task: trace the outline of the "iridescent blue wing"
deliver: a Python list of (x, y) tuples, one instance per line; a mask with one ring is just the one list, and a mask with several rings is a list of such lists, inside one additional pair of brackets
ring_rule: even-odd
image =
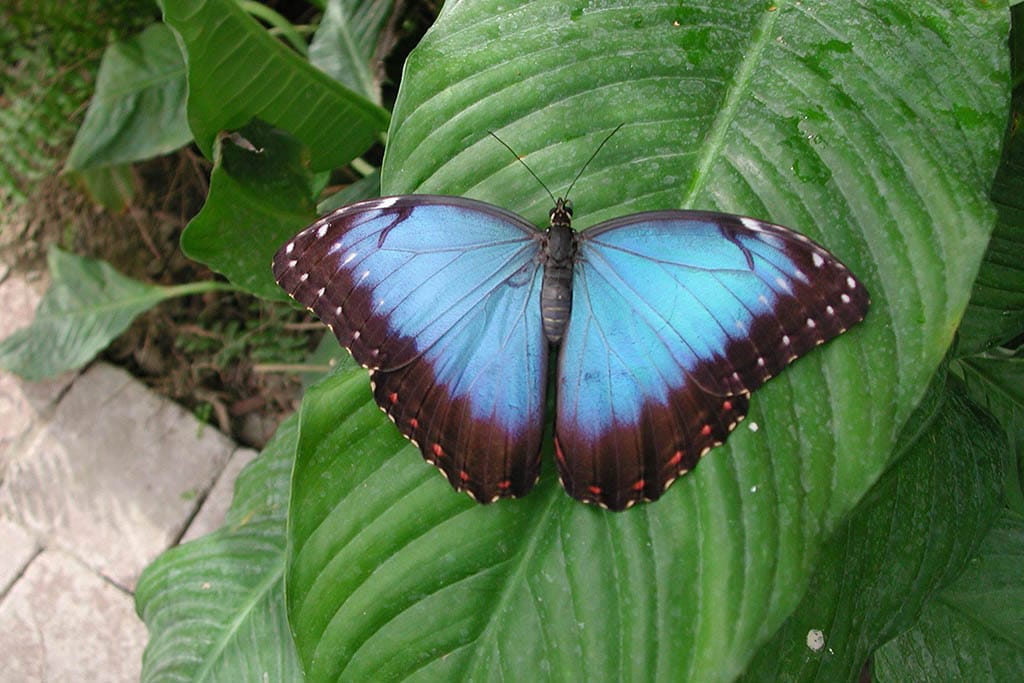
[(789, 229), (748, 218), (709, 212), (668, 211), (637, 214), (610, 221), (580, 233), (573, 282), (573, 309), (559, 359), (556, 429), (556, 458), (563, 485), (573, 497), (621, 510), (638, 501), (657, 499), (673, 480), (691, 469), (708, 449), (722, 443), (746, 413), (750, 393), (810, 349), (838, 335), (865, 317), (869, 302), (867, 292), (843, 264), (823, 248)]
[(358, 361), (371, 370), (375, 399), (403, 433), (417, 444), (426, 459), (441, 469), (456, 490), (465, 490), (481, 502), (524, 494), (537, 480), (543, 429), (548, 349), (539, 318), (542, 235), (519, 217), (488, 204), (452, 197), (409, 195), (355, 203), (327, 215), (284, 245), (273, 260), (276, 281), (295, 299), (315, 312)]

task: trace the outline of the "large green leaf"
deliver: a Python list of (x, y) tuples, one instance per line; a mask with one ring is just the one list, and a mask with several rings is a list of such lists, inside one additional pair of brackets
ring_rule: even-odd
[(0, 366), (30, 380), (38, 380), (80, 367), (88, 362), (131, 324), (136, 316), (167, 298), (223, 287), (219, 283), (201, 282), (173, 287), (154, 286), (124, 276), (104, 262), (77, 256), (52, 247), (48, 255), (51, 285), (41, 300), (32, 323), (0, 342)]
[(1024, 583), (1021, 579), (1024, 562), (1024, 517), (1008, 510), (986, 537), (976, 558), (954, 584), (945, 590), (927, 606), (916, 626), (886, 645), (875, 656), (875, 680), (885, 682), (954, 680), (965, 681), (1020, 681), (1024, 675)]
[[(857, 681), (862, 667), (873, 650), (913, 624), (930, 598), (962, 572), (1000, 512), (1000, 466), (1006, 443), (1003, 434), (994, 421), (964, 399), (960, 384), (953, 381), (949, 387), (936, 386), (927, 406), (918, 409), (901, 442), (902, 457), (871, 490), (826, 545), (802, 603), (748, 666), (748, 680), (827, 681)], [(808, 633), (821, 632), (825, 645), (816, 651), (808, 646)], [(945, 671), (934, 680), (956, 680), (957, 671)], [(898, 676), (894, 680), (910, 680), (910, 676)]]
[(207, 156), (212, 156), (216, 136), (220, 131), (237, 129), (257, 117), (292, 133), (311, 150), (311, 166), (316, 171), (344, 165), (371, 146), (388, 123), (387, 112), (336, 82), (274, 38), (232, 0), (161, 0), (165, 21), (177, 32), (186, 58), (189, 86), (188, 111), (190, 124), (196, 141)]
[(96, 90), (83, 123), (77, 134), (64, 170), (80, 170), (102, 166), (110, 166), (145, 159), (172, 151), (188, 143), (192, 139), (186, 118), (186, 90), (185, 65), (172, 33), (164, 24), (155, 24), (136, 36), (109, 46), (104, 54), (97, 77)]
[(316, 217), (311, 187), (313, 178), (309, 168), (309, 152), (289, 134), (257, 120), (232, 133), (219, 136), (208, 196), (202, 210), (188, 225), (181, 239), (182, 250), (188, 257), (206, 264), (229, 279), (234, 284), (264, 298), (286, 300), (286, 295), (274, 282), (270, 266), (273, 255), (283, 242)]
[(724, 680), (735, 677), (801, 600), (822, 542), (885, 468), (901, 430), (951, 342), (995, 218), (985, 196), (996, 165), (1006, 109), (1006, 6), (970, 5), (951, 10), (918, 3), (717, 3), (680, 7), (646, 2), (582, 8), (557, 1), (517, 5), (468, 1), (449, 5), (407, 63), (382, 176), (384, 193), (439, 192), (484, 198), (542, 222), (551, 200), (487, 132), (495, 129), (544, 178), (564, 186), (611, 128), (626, 123), (588, 169), (573, 193), (580, 227), (634, 210), (673, 207), (718, 208), (779, 221), (824, 242), (866, 281), (875, 303), (865, 323), (784, 373), (755, 395), (747, 425), (656, 503), (618, 515), (580, 505), (562, 494), (549, 472), (526, 499), (479, 508), (455, 496), (379, 414), (358, 375), (324, 384), (306, 397), (293, 486), (288, 594), (290, 617), (309, 680), (542, 678)]
[(143, 657), (143, 682), (248, 681), (301, 682), (301, 672), (290, 637), (284, 608), (283, 587), (288, 482), (296, 439), (296, 418), (284, 422), (260, 456), (246, 467), (236, 481), (235, 496), (223, 526), (214, 533), (165, 552), (144, 571), (136, 590), (136, 607), (151, 636)]

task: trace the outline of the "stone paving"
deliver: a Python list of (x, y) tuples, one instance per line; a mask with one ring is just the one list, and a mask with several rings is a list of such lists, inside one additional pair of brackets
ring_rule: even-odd
[[(0, 370), (0, 678), (6, 683), (38, 683), (44, 681), (138, 681), (147, 634), (134, 609), (133, 590), (143, 569), (166, 548), (215, 530), (230, 503), (235, 475), (257, 454), (237, 446), (213, 427), (203, 425), (178, 405), (157, 396), (123, 370), (97, 362), (83, 372), (32, 385)], [(0, 338), (29, 323), (45, 284), (0, 271)]]

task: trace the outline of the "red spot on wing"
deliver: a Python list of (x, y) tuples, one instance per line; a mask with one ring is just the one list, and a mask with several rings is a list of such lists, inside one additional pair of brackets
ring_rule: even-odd
[(731, 411), (733, 407), (732, 402), (728, 400), (727, 400), (723, 402), (722, 407), (724, 411)]
[(460, 470), (459, 474), (459, 478), (464, 482), (465, 482), (469, 481), (470, 477), (470, 476), (468, 472), (464, 470)]
[(444, 457), (445, 453), (441, 445), (435, 442), (432, 447), (433, 453), (438, 457)]
[(398, 396), (397, 392), (393, 392), (389, 394), (388, 395), (388, 399), (391, 404), (397, 404), (398, 400)]
[(508, 490), (511, 486), (511, 480), (506, 479), (498, 482), (497, 487), (502, 490)]
[(419, 421), (415, 418), (411, 418), (409, 421), (409, 425), (414, 429), (418, 429), (419, 425)]
[(702, 428), (700, 432), (702, 436), (710, 436), (712, 432), (712, 428), (710, 424), (705, 424)]
[(684, 455), (682, 450), (677, 450), (674, 454), (669, 460), (667, 464), (671, 467), (677, 466), (681, 461)]
[(595, 485), (591, 485), (586, 488), (590, 493), (596, 496), (601, 495), (602, 489)]
[(645, 480), (640, 478), (631, 488), (636, 491), (642, 491), (645, 487)]

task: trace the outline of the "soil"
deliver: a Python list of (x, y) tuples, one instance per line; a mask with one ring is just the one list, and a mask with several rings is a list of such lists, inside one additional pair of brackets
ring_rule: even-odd
[[(242, 293), (210, 292), (206, 294), (169, 299), (143, 315), (102, 354), (103, 359), (124, 367), (154, 390), (178, 402), (244, 444), (260, 448), (273, 433), (280, 421), (296, 410), (303, 389), (296, 373), (274, 368), (299, 363), (321, 338), (323, 329), (313, 318), (284, 304), (266, 302)], [(102, 259), (124, 274), (151, 284), (170, 285), (221, 278), (207, 268), (184, 257), (178, 243), (186, 223), (200, 210), (208, 189), (210, 164), (191, 148), (135, 166), (135, 197), (121, 212), (101, 208), (64, 178), (54, 177), (41, 182), (33, 196), (5, 218), (0, 238), (0, 258), (18, 272), (33, 274), (45, 273), (46, 250), (52, 243), (79, 255)]]

